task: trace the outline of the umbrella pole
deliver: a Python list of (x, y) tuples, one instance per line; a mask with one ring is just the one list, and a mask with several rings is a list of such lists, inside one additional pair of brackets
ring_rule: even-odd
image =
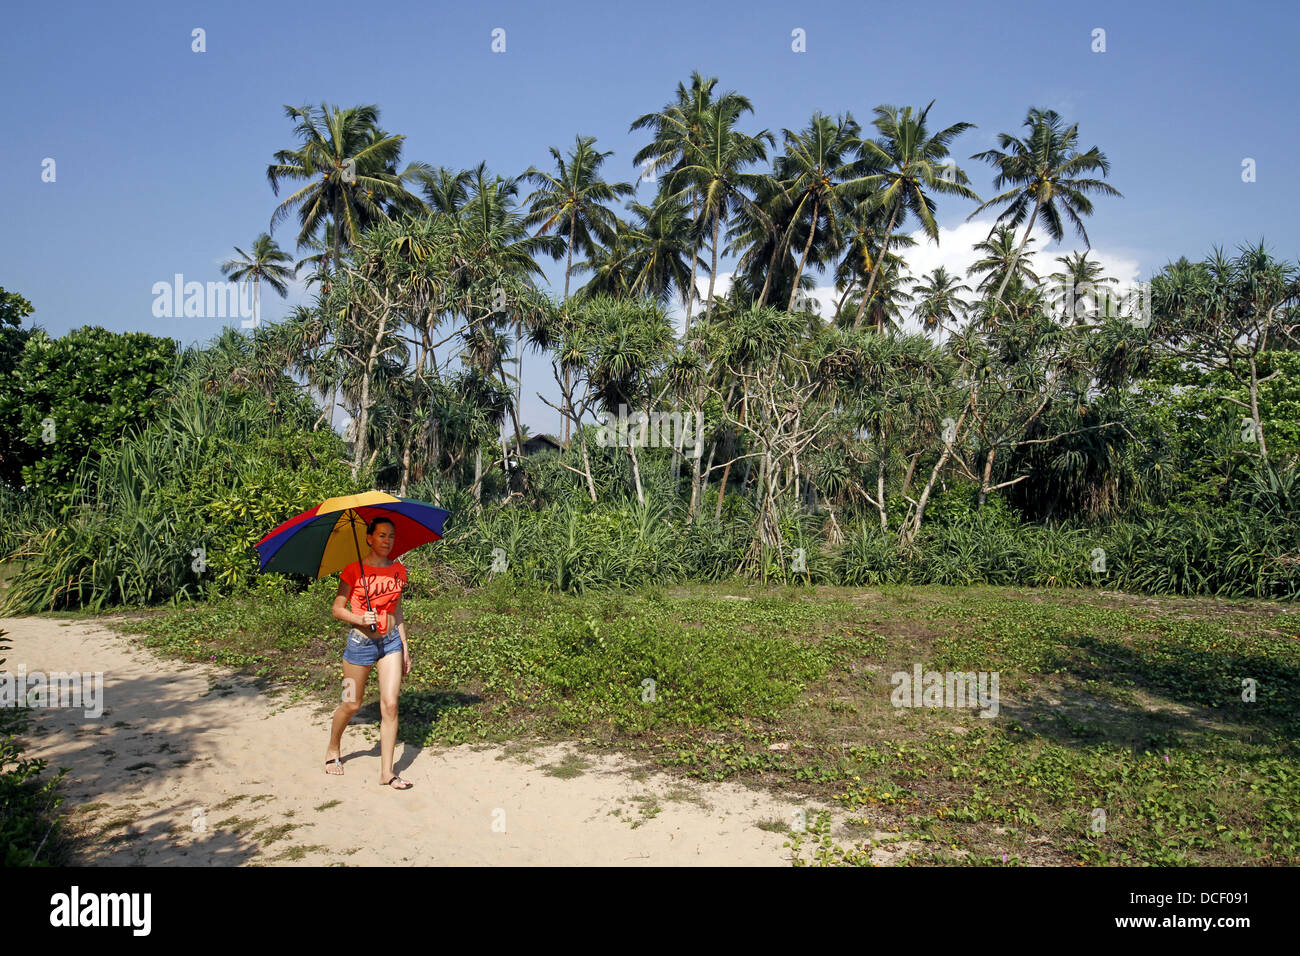
[[(361, 559), (359, 548), (359, 542), (357, 537), (355, 521), (350, 516), (349, 521), (352, 532), (356, 549), (358, 563), (360, 567), (366, 606), (368, 610), (374, 610), (371, 606), (368, 591), (368, 583), (364, 571), (364, 565)], [(377, 632), (377, 624), (368, 625), (373, 633)], [(352, 513), (357, 517), (361, 517), (354, 512)]]

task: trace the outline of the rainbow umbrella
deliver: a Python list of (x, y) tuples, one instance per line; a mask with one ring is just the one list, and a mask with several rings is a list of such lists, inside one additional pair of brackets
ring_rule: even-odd
[[(395, 525), (396, 543), (389, 556), (394, 559), (419, 546), (439, 540), (448, 511), (421, 501), (373, 491), (360, 494), (332, 498), (278, 525), (255, 545), (260, 557), (259, 571), (299, 573), (314, 577), (323, 577), (341, 570), (355, 561), (362, 563), (362, 577), (367, 609), (370, 605), (361, 544), (367, 524), (376, 517), (390, 518)], [(364, 557), (369, 557), (371, 549), (366, 545)]]

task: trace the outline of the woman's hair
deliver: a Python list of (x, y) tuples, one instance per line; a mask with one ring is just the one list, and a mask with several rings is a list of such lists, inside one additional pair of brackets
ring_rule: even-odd
[(392, 526), (395, 533), (396, 529), (395, 523), (390, 519), (386, 517), (376, 517), (368, 523), (366, 530), (367, 535), (373, 534), (378, 526), (384, 522)]

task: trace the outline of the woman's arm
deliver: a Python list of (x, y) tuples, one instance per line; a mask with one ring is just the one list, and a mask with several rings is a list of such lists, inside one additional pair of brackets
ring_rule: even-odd
[(395, 603), (394, 608), (392, 613), (394, 622), (397, 627), (404, 647), (407, 641), (404, 617), (402, 609), (402, 598), (400, 594)]
[(332, 608), (332, 616), (337, 619), (356, 626), (363, 626), (367, 623), (364, 617), (351, 612), (347, 607), (348, 596), (350, 589), (348, 583), (340, 579), (338, 590)]

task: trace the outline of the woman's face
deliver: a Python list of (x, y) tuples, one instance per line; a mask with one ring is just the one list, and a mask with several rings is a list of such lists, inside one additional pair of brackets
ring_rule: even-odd
[(385, 522), (377, 525), (373, 533), (367, 534), (366, 539), (374, 555), (383, 558), (389, 555), (395, 543), (395, 529), (393, 525)]

